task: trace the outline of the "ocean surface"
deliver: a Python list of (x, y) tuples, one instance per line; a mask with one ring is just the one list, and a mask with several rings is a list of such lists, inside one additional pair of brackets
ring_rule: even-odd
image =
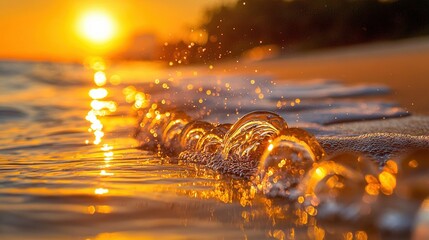
[(413, 114), (387, 98), (391, 90), (385, 85), (347, 85), (336, 79), (313, 79), (299, 81), (255, 74), (216, 74), (210, 71), (214, 66), (190, 68), (171, 68), (155, 63), (123, 63), (109, 64), (97, 57), (82, 64), (35, 62), (0, 62), (0, 239), (315, 239), (419, 239), (429, 231), (429, 191), (426, 186), (429, 182), (429, 121), (427, 117)]

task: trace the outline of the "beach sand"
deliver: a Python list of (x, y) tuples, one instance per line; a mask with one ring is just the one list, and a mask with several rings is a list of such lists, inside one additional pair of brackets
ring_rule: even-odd
[(429, 37), (388, 42), (383, 42), (324, 50), (257, 61), (241, 60), (237, 62), (231, 61), (225, 64), (215, 65), (215, 70), (222, 72), (244, 73), (270, 75), (277, 79), (287, 79), (302, 80), (320, 78), (341, 80), (347, 84), (384, 84), (391, 88), (392, 92), (388, 98), (397, 102), (403, 107), (412, 113), (421, 114), (429, 114), (428, 98), (429, 70)]

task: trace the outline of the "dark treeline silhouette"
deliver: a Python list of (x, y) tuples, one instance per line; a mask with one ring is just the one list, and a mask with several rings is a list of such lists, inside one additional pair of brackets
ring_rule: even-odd
[(162, 56), (166, 60), (186, 63), (201, 62), (212, 62), (220, 58), (240, 56), (244, 51), (263, 45), (272, 44), (277, 46), (281, 53), (292, 52), (354, 44), (380, 40), (395, 39), (429, 34), (429, 0), (332, 0), (246, 0), (237, 2), (230, 6), (220, 6), (207, 10), (205, 21), (197, 27), (207, 34), (207, 43), (200, 45), (191, 45), (181, 42), (164, 47)]

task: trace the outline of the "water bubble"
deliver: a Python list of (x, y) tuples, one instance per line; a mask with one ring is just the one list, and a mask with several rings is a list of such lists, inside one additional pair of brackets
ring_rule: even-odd
[(305, 177), (298, 187), (299, 191), (298, 194), (305, 196), (307, 202), (318, 202), (318, 216), (327, 219), (339, 219), (356, 222), (369, 217), (373, 209), (373, 205), (379, 194), (380, 184), (377, 177), (378, 170), (374, 162), (369, 159), (352, 154), (341, 154), (315, 164)]
[(223, 137), (228, 130), (231, 126), (231, 124), (222, 124), (215, 127), (211, 126), (207, 126), (213, 128), (201, 137), (198, 137), (195, 147), (186, 149), (179, 154), (179, 159), (184, 160), (188, 162), (200, 163), (201, 164), (206, 164), (212, 161), (217, 154), (221, 151), (220, 148), (222, 147)]
[(182, 130), (179, 137), (180, 143), (182, 150), (190, 150), (195, 151), (196, 149), (197, 143), (200, 138), (201, 138), (208, 132), (214, 128), (214, 126), (210, 123), (203, 121), (192, 121), (185, 125)]
[(325, 154), (323, 150), (315, 138), (304, 130), (295, 128), (283, 129), (276, 138), (270, 142), (261, 157), (258, 169), (258, 175), (256, 179), (259, 189), (266, 195), (272, 197), (282, 196), (284, 197), (289, 196), (291, 188), (294, 188), (300, 181), (312, 166), (314, 162), (319, 161)]
[(247, 114), (240, 118), (237, 122), (233, 124), (231, 128), (225, 135), (224, 140), (223, 157), (227, 159), (235, 157), (240, 157), (249, 159), (258, 159), (269, 139), (270, 139), (277, 135), (282, 129), (287, 128), (287, 124), (284, 119), (275, 113), (264, 111), (256, 111)]
[(179, 138), (183, 128), (187, 124), (191, 121), (191, 118), (186, 114), (182, 112), (174, 112), (172, 113), (171, 113), (163, 129), (162, 136), (162, 141), (164, 149), (171, 155), (176, 155), (181, 151), (179, 143)]
[(200, 152), (213, 153), (220, 152), (222, 145), (224, 137), (228, 130), (231, 128), (232, 124), (220, 124), (214, 128), (209, 131), (209, 132), (199, 139), (197, 143), (196, 150)]
[(179, 158), (185, 161), (203, 164), (214, 169), (217, 161), (223, 161), (220, 154), (222, 146), (224, 136), (229, 129), (233, 125), (229, 124), (221, 124), (213, 128), (200, 138), (198, 140), (195, 149), (188, 149), (180, 153)]
[(273, 138), (283, 129), (288, 127), (284, 119), (274, 113), (263, 111), (258, 111), (256, 112), (252, 112), (244, 116), (231, 126), (231, 127), (225, 134), (221, 147), (221, 152), (217, 154), (211, 154), (207, 166), (215, 170), (245, 178), (249, 178), (255, 174), (260, 156), (268, 143)]

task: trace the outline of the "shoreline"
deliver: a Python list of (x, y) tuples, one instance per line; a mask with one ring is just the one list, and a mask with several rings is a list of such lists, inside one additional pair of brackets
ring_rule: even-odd
[[(226, 73), (235, 74), (253, 74), (273, 76), (277, 80), (294, 80), (303, 81), (322, 78), (339, 80), (349, 85), (372, 84), (383, 84), (391, 88), (391, 93), (386, 97), (390, 100), (398, 103), (413, 114), (429, 114), (429, 108), (426, 97), (429, 78), (429, 37), (415, 38), (391, 42), (381, 42), (323, 50), (289, 56), (284, 56), (256, 61), (241, 59), (237, 61), (228, 61), (217, 64), (212, 71), (218, 74)], [(190, 70), (197, 68), (203, 71), (209, 71), (206, 66), (188, 66), (182, 68)]]

